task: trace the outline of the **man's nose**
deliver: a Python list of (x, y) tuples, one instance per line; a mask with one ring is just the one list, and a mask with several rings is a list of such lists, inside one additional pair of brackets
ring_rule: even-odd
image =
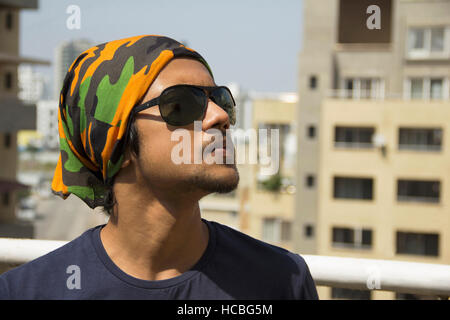
[(222, 108), (215, 103), (210, 99), (208, 99), (208, 103), (206, 111), (202, 123), (202, 130), (205, 131), (211, 128), (219, 129), (223, 132), (228, 129), (229, 129), (230, 125), (230, 120), (227, 112)]

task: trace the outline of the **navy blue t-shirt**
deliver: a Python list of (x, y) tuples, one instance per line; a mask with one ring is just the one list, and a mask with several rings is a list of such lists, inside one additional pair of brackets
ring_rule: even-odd
[(43, 256), (0, 275), (0, 299), (206, 299), (318, 299), (316, 288), (304, 259), (300, 256), (282, 248), (265, 243), (219, 223), (202, 219), (208, 225), (210, 237), (206, 250), (198, 262), (189, 270), (180, 275), (170, 279), (151, 281), (138, 279), (125, 273), (110, 259), (101, 242), (100, 231), (104, 224), (90, 229), (77, 238), (63, 246)]

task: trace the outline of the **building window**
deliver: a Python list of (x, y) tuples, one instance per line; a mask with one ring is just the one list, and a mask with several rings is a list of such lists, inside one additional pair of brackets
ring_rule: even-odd
[(422, 99), (423, 97), (423, 87), (424, 89), (423, 83), (423, 79), (419, 79), (415, 78), (417, 79), (411, 79), (410, 82), (410, 88), (411, 96), (410, 94), (411, 99)]
[(411, 99), (437, 100), (445, 100), (449, 99), (449, 83), (448, 79), (444, 78), (409, 78), (406, 82), (406, 86), (405, 94), (406, 98)]
[[(373, 43), (391, 43), (391, 34), (394, 34), (393, 30), (394, 12), (394, 0), (362, 1), (357, 0), (353, 1), (341, 0), (336, 2), (338, 6), (336, 14), (337, 21), (334, 25), (337, 43), (347, 44), (352, 43), (364, 44)], [(365, 14), (370, 4), (376, 4), (380, 11), (379, 21), (381, 28), (377, 30), (369, 28), (369, 25), (375, 21), (370, 22)]]
[(404, 293), (398, 293), (397, 291), (396, 296), (396, 300), (436, 300), (437, 298), (438, 297), (427, 295), (410, 294)]
[(314, 186), (314, 176), (312, 175), (307, 175), (306, 180), (306, 186), (311, 188), (312, 187)]
[(404, 232), (397, 232), (396, 237), (397, 238), (396, 251), (397, 254), (406, 254), (426, 256), (439, 256), (439, 234), (435, 234)]
[(425, 47), (424, 43), (425, 33), (425, 29), (421, 28), (411, 28), (409, 31), (409, 47), (410, 51), (415, 50), (423, 50)]
[(7, 89), (11, 89), (12, 87), (12, 74), (11, 72), (7, 72), (5, 75), (5, 88)]
[(332, 287), (331, 290), (332, 294), (331, 295), (333, 299), (338, 299), (359, 300), (370, 300), (371, 298), (371, 291), (369, 290), (360, 290), (354, 289), (340, 288), (336, 288)]
[(7, 133), (4, 134), (4, 144), (5, 148), (10, 148), (11, 144), (11, 134), (7, 132)]
[(309, 138), (314, 138), (316, 134), (316, 130), (314, 125), (309, 125), (307, 131), (308, 131), (307, 134)]
[(357, 99), (375, 99), (384, 97), (384, 82), (379, 78), (345, 78), (343, 84), (344, 90), (340, 90), (340, 98)]
[(430, 31), (431, 42), (430, 47), (430, 51), (433, 52), (443, 52), (444, 50), (444, 30), (446, 30), (442, 27), (439, 27), (435, 28), (431, 28)]
[(317, 76), (313, 75), (314, 76), (310, 76), (309, 81), (309, 88), (312, 89), (316, 89), (317, 87)]
[(4, 206), (8, 206), (10, 201), (10, 196), (8, 192), (4, 192), (6, 193), (3, 193), (2, 202)]
[(399, 145), (398, 143), (399, 150), (406, 150), (429, 151), (437, 151), (441, 150), (442, 140), (442, 129), (436, 128), (399, 128)]
[(289, 241), (291, 240), (292, 225), (290, 221), (286, 221), (279, 218), (263, 218), (263, 232), (262, 236), (264, 241), (272, 242)]
[(291, 239), (291, 233), (292, 227), (291, 222), (287, 221), (281, 221), (281, 241), (290, 241)]
[(429, 202), (438, 203), (440, 199), (440, 181), (413, 180), (407, 180), (399, 179), (397, 182), (397, 200), (403, 202)]
[(276, 224), (277, 223), (276, 218), (264, 218), (263, 223), (263, 232), (262, 236), (264, 241), (268, 241), (273, 242), (277, 241), (279, 238), (279, 236)]
[(335, 126), (335, 147), (340, 148), (373, 148), (372, 137), (375, 131), (374, 127), (347, 127)]
[(12, 12), (7, 12), (5, 22), (5, 26), (7, 30), (12, 30), (13, 26), (13, 16)]
[(338, 177), (334, 177), (334, 198), (351, 199), (373, 199), (373, 179), (369, 178), (356, 178)]
[(449, 45), (445, 42), (446, 36), (450, 31), (449, 27), (440, 26), (438, 27), (429, 27), (425, 28), (421, 27), (414, 27), (409, 29), (408, 36), (408, 57), (411, 59), (418, 59), (448, 56)]
[(443, 80), (442, 78), (439, 78), (435, 79), (430, 79), (430, 99), (434, 100), (438, 100), (443, 98)]
[(306, 238), (312, 238), (314, 235), (314, 229), (312, 225), (305, 225), (304, 229), (304, 233)]
[(358, 249), (370, 249), (372, 246), (372, 230), (368, 229), (356, 229), (346, 228), (332, 227), (332, 243), (334, 247), (342, 247)]

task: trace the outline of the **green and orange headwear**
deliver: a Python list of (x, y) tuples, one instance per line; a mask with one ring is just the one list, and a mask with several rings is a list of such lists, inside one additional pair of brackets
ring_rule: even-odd
[(212, 75), (211, 69), (199, 53), (168, 37), (151, 35), (143, 35), (100, 44), (81, 53), (68, 69), (60, 95), (58, 118), (60, 142), (60, 153), (51, 187), (53, 193), (65, 199), (72, 193), (79, 197), (91, 208), (103, 205), (106, 190), (121, 166), (127, 141), (125, 141), (129, 127), (129, 116), (131, 111), (142, 99), (162, 68), (175, 58), (183, 57), (196, 59), (205, 65)]

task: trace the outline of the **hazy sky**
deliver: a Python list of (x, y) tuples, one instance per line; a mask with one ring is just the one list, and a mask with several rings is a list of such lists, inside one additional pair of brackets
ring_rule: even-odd
[[(38, 0), (39, 10), (23, 10), (21, 14), (20, 55), (42, 58), (53, 61), (55, 47), (64, 40), (87, 38), (97, 44), (116, 39), (143, 34), (156, 34), (168, 36), (180, 41), (185, 41), (205, 58), (211, 66), (218, 84), (236, 82), (248, 90), (271, 92), (297, 91), (298, 57), (302, 39), (302, 0), (169, 0), (126, 0)], [(70, 15), (66, 13), (67, 6), (74, 4), (81, 8), (81, 29), (72, 31), (66, 27), (66, 21)], [(45, 73), (52, 75), (51, 69), (46, 67)]]

